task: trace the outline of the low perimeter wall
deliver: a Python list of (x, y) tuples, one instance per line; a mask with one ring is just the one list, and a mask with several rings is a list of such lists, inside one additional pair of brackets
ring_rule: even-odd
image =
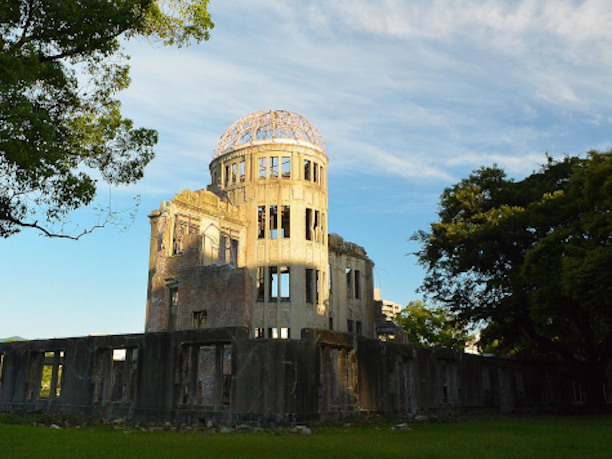
[(564, 409), (571, 405), (575, 390), (570, 376), (560, 366), (541, 363), (530, 365), (509, 360), (458, 353), (441, 348), (417, 348), (334, 332), (304, 329), (300, 340), (250, 339), (247, 328), (219, 328), (129, 335), (98, 336), (0, 343), (0, 411), (36, 410), (107, 417), (135, 418), (154, 421), (233, 423), (252, 422), (287, 424), (296, 422), (321, 421), (376, 413), (393, 416), (428, 415), (445, 416), (472, 413), (508, 413), (513, 411)]

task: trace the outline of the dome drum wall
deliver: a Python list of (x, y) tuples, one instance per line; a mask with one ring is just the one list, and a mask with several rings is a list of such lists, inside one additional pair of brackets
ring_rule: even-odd
[(214, 159), (210, 165), (213, 192), (225, 194), (231, 203), (244, 208), (249, 222), (247, 234), (246, 266), (255, 282), (254, 290), (253, 327), (258, 333), (271, 337), (286, 330), (293, 334), (292, 339), (304, 327), (326, 328), (328, 324), (327, 307), (329, 302), (327, 284), (328, 274), (327, 211), (327, 156), (313, 145), (277, 140), (273, 142), (257, 142), (231, 151)]

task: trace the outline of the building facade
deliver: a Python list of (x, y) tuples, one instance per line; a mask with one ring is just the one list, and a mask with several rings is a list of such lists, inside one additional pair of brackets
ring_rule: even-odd
[(327, 176), (328, 160), (321, 135), (307, 120), (297, 114), (281, 110), (251, 114), (235, 122), (218, 141), (210, 167), (211, 183), (208, 188), (196, 191), (185, 190), (150, 214), (151, 233), (146, 331), (178, 330), (235, 326), (250, 328), (253, 338), (299, 339), (303, 328), (329, 329), (371, 337), (375, 337), (372, 264), (364, 249), (327, 232), (328, 211)]
[(397, 315), (401, 312), (402, 308), (403, 308), (401, 304), (397, 303), (387, 300), (382, 299), (380, 293), (380, 289), (374, 289), (374, 300), (380, 302), (381, 308), (381, 312), (385, 319), (389, 321), (394, 321)]

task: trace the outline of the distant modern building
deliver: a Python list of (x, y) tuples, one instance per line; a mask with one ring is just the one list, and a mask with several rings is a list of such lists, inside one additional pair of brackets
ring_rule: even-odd
[(394, 321), (396, 317), (401, 311), (403, 307), (399, 303), (395, 303), (391, 301), (381, 299), (380, 289), (374, 289), (374, 300), (380, 302), (381, 306), (381, 313), (385, 316), (388, 321)]
[(236, 326), (249, 328), (254, 338), (299, 339), (301, 330), (307, 328), (328, 329), (371, 337), (376, 337), (373, 292), (373, 264), (363, 248), (327, 232), (328, 210), (327, 158), (322, 137), (316, 128), (300, 115), (283, 110), (258, 111), (235, 122), (218, 141), (209, 167), (212, 184), (206, 189), (195, 191), (185, 190), (150, 214), (151, 234), (146, 331), (179, 330)]

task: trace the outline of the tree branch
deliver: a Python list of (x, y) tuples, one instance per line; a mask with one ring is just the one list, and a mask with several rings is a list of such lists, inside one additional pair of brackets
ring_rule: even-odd
[(42, 232), (46, 237), (53, 238), (57, 238), (74, 240), (78, 240), (82, 237), (104, 227), (112, 221), (112, 212), (108, 212), (104, 221), (89, 228), (84, 230), (75, 236), (63, 233), (57, 233), (49, 230), (43, 226), (39, 225), (38, 221), (32, 222), (25, 222), (10, 216), (5, 216), (4, 219), (18, 226), (36, 229)]

